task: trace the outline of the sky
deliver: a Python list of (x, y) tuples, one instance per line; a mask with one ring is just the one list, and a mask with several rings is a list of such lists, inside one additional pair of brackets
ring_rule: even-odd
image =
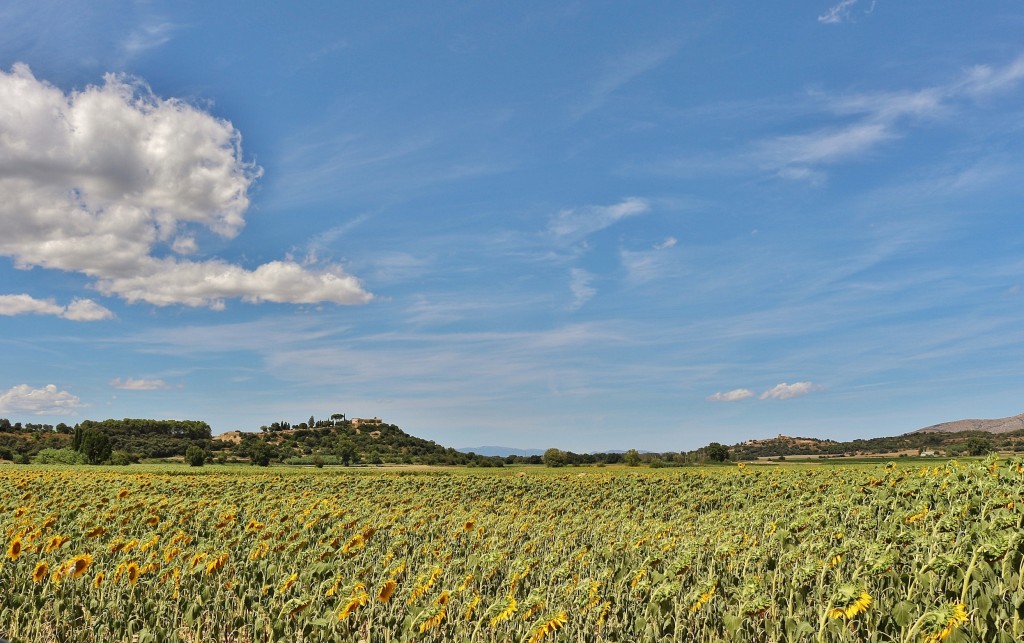
[(206, 420), (216, 433), (331, 416), (377, 417), (446, 446), (676, 451), (785, 434), (844, 440), (896, 434), (960, 418), (996, 418), (1024, 413), (1024, 6), (1019, 1), (830, 0), (793, 3), (731, 2), (297, 3), (31, 0), (0, 6), (0, 417), (39, 424), (130, 417)]

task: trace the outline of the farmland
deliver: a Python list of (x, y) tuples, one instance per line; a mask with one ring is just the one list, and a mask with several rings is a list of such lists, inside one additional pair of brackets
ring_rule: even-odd
[(1021, 533), (1024, 462), (991, 458), (984, 461), (848, 467), (761, 467), (753, 465), (680, 470), (609, 468), (387, 471), (350, 471), (208, 467), (198, 473), (174, 466), (123, 469), (11, 467), (0, 469), (0, 531), (4, 539), (0, 572), (0, 635), (18, 641), (539, 641), (1012, 641), (1024, 638), (1024, 538)]

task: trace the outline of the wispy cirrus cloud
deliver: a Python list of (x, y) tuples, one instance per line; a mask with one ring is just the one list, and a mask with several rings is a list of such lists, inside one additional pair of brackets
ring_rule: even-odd
[(0, 316), (15, 316), (31, 314), (44, 315), (51, 315), (74, 321), (98, 321), (111, 319), (115, 316), (110, 310), (90, 299), (76, 298), (66, 306), (62, 306), (51, 299), (41, 300), (26, 294), (0, 295)]
[(565, 209), (557, 213), (549, 222), (548, 233), (560, 241), (572, 242), (609, 227), (621, 220), (630, 217), (646, 213), (650, 210), (650, 204), (646, 199), (635, 197), (630, 197), (616, 204), (605, 206), (585, 206), (577, 208)]
[(126, 379), (116, 378), (109, 383), (114, 388), (120, 390), (149, 391), (167, 389), (171, 387), (162, 379), (124, 378)]
[(615, 57), (607, 66), (601, 75), (592, 85), (587, 99), (573, 109), (573, 117), (580, 118), (601, 107), (621, 88), (640, 76), (656, 68), (673, 56), (680, 46), (675, 42), (665, 42), (637, 49)]
[(977, 65), (948, 83), (911, 90), (847, 93), (807, 92), (794, 116), (799, 115), (801, 121), (809, 119), (833, 121), (814, 129), (761, 137), (730, 152), (701, 155), (645, 166), (654, 172), (690, 176), (711, 173), (767, 172), (780, 178), (815, 183), (824, 183), (829, 167), (864, 159), (908, 136), (914, 127), (943, 122), (983, 100), (1019, 87), (1024, 79), (1024, 54), (1002, 66)]
[(125, 55), (131, 58), (150, 50), (158, 48), (170, 41), (177, 26), (171, 22), (159, 19), (155, 19), (145, 23), (132, 30), (121, 42), (121, 48)]
[(972, 97), (978, 98), (1010, 89), (1017, 85), (1024, 77), (1024, 55), (1020, 55), (1011, 63), (1001, 68), (995, 68), (989, 65), (977, 65), (971, 68), (962, 82), (954, 86), (951, 91), (961, 90)]
[(848, 20), (853, 7), (859, 0), (842, 0), (837, 4), (832, 6), (823, 14), (818, 17), (818, 22), (825, 24), (838, 24)]
[(663, 250), (675, 247), (679, 241), (674, 237), (669, 236), (664, 239), (664, 240), (654, 245), (654, 250)]
[(572, 268), (570, 271), (570, 281), (569, 286), (572, 294), (572, 298), (567, 308), (572, 311), (580, 309), (584, 304), (596, 295), (597, 291), (591, 284), (593, 280), (593, 275), (587, 271), (579, 268)]

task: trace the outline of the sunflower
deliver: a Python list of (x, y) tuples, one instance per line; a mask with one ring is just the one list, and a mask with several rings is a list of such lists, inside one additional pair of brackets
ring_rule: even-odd
[(968, 620), (968, 615), (964, 604), (957, 602), (943, 607), (939, 610), (928, 614), (929, 626), (924, 639), (925, 643), (937, 643), (946, 639), (957, 629)]
[(104, 582), (105, 576), (104, 572), (100, 571), (96, 575), (93, 580), (92, 584), (93, 588), (100, 588)]
[(420, 624), (419, 631), (422, 634), (437, 627), (442, 623), (446, 616), (446, 608), (442, 605), (427, 619)]
[(845, 618), (850, 619), (866, 611), (873, 601), (872, 597), (865, 591), (852, 585), (847, 584), (840, 588), (837, 596), (833, 601), (833, 607), (829, 608), (828, 616), (833, 619)]
[(86, 553), (80, 555), (68, 562), (67, 571), (71, 576), (71, 577), (76, 579), (84, 575), (93, 562), (92, 554)]
[(126, 570), (128, 580), (131, 585), (135, 585), (138, 581), (140, 574), (140, 569), (136, 561), (132, 561), (127, 565)]
[(690, 612), (696, 612), (712, 598), (717, 588), (717, 582), (715, 580), (707, 590), (700, 594), (690, 607)]
[(228, 559), (229, 554), (225, 552), (216, 558), (210, 560), (206, 566), (205, 573), (208, 575), (220, 570), (224, 567)]
[(387, 580), (382, 585), (379, 590), (377, 598), (379, 602), (387, 602), (391, 597), (397, 587), (397, 582), (393, 580)]
[(505, 609), (504, 609), (490, 620), (490, 627), (493, 628), (503, 621), (507, 620), (513, 616), (518, 610), (518, 605), (514, 596), (508, 595)]
[(21, 537), (19, 536), (13, 539), (10, 543), (7, 552), (7, 556), (10, 560), (14, 561), (18, 559), (22, 552), (23, 546)]
[(363, 583), (357, 583), (351, 592), (350, 599), (342, 610), (338, 614), (338, 621), (344, 621), (350, 615), (360, 608), (365, 606), (370, 600), (368, 595), (365, 590)]
[(567, 622), (568, 618), (566, 612), (559, 612), (546, 620), (534, 630), (528, 643), (535, 643), (549, 634), (551, 634), (562, 628)]
[(52, 537), (44, 549), (44, 553), (49, 553), (60, 548), (71, 539), (66, 536), (58, 535)]
[(298, 580), (298, 573), (293, 573), (278, 587), (278, 593), (282, 594), (289, 590)]
[(473, 598), (470, 602), (465, 611), (464, 618), (465, 621), (470, 621), (473, 613), (475, 609), (479, 604), (481, 600), (480, 594), (476, 593)]
[(32, 577), (34, 582), (38, 583), (44, 581), (48, 575), (49, 569), (47, 562), (45, 560), (39, 562), (34, 569)]
[(97, 526), (86, 533), (86, 538), (94, 538), (99, 537), (105, 534), (107, 530), (102, 526)]

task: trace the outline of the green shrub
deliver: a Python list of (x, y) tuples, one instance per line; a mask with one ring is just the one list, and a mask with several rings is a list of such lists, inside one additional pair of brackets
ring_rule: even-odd
[(35, 462), (39, 464), (62, 464), (67, 465), (86, 464), (87, 460), (85, 455), (68, 448), (60, 449), (47, 448), (42, 450), (35, 456)]
[(129, 453), (121, 450), (112, 451), (110, 458), (110, 465), (123, 466), (130, 465), (132, 461)]
[(190, 466), (196, 467), (201, 466), (205, 463), (206, 455), (205, 451), (200, 447), (195, 445), (191, 445), (186, 449), (185, 460)]

